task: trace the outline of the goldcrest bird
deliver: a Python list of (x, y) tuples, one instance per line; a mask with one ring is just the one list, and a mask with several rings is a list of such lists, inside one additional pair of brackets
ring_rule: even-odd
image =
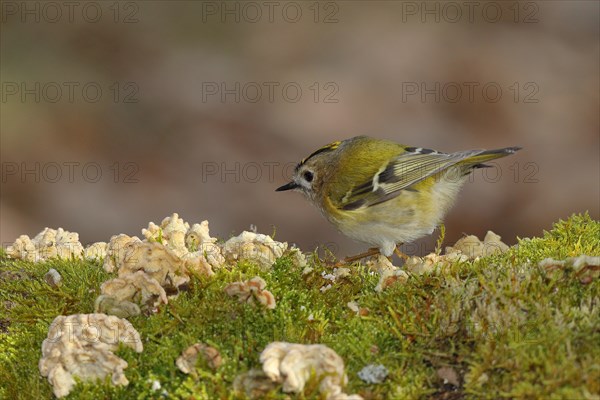
[(275, 190), (280, 191), (292, 190), (301, 191), (342, 234), (375, 247), (356, 257), (348, 257), (345, 261), (352, 261), (379, 253), (390, 257), (400, 244), (414, 241), (433, 232), (454, 202), (461, 187), (471, 172), (476, 168), (488, 167), (485, 162), (512, 154), (521, 148), (511, 147), (494, 150), (470, 150), (451, 153), (444, 153), (429, 149), (407, 146), (390, 141), (361, 136), (357, 136), (346, 140), (333, 142), (317, 150), (297, 164), (291, 181)]

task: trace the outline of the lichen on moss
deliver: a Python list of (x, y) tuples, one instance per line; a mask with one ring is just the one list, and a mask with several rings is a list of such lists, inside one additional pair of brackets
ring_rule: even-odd
[[(127, 388), (112, 386), (109, 381), (78, 383), (69, 399), (109, 398), (137, 399), (142, 398), (234, 398), (233, 383), (238, 376), (260, 367), (260, 354), (270, 342), (279, 341), (308, 344), (319, 343), (330, 347), (344, 360), (348, 381), (346, 393), (358, 393), (366, 399), (393, 398), (451, 398), (445, 396), (480, 398), (598, 398), (600, 394), (600, 279), (580, 280), (569, 268), (550, 273), (538, 263), (547, 258), (559, 260), (582, 255), (600, 256), (600, 223), (583, 214), (560, 221), (538, 238), (524, 238), (506, 252), (468, 261), (457, 261), (442, 269), (437, 269), (396, 282), (381, 292), (374, 291), (380, 277), (363, 264), (351, 265), (349, 274), (330, 280), (333, 269), (313, 259), (306, 270), (299, 266), (292, 253), (285, 254), (268, 269), (249, 260), (238, 261), (235, 267), (218, 269), (212, 277), (193, 273), (187, 291), (150, 312), (129, 318), (145, 343), (142, 354), (122, 347), (115, 353), (130, 364), (125, 373), (130, 382)], [(52, 259), (37, 263), (10, 259), (0, 250), (0, 398), (23, 399), (52, 399), (52, 388), (37, 370), (43, 341), (55, 316), (92, 312), (102, 283), (113, 276), (103, 270), (101, 261), (80, 259)], [(222, 289), (229, 284), (256, 276), (263, 278), (277, 302), (277, 308), (270, 310), (231, 300)], [(223, 364), (216, 371), (198, 364), (196, 374), (184, 375), (174, 363), (184, 349), (198, 341), (219, 349)], [(370, 364), (382, 365), (390, 372), (382, 383), (372, 384), (360, 380), (357, 373)], [(61, 287), (47, 285), (43, 276), (53, 267), (63, 277)], [(318, 382), (311, 383), (296, 398), (319, 398)], [(276, 399), (291, 398), (276, 387), (266, 397)], [(455, 372), (455, 380), (444, 379), (440, 371)], [(346, 305), (351, 301), (361, 306), (358, 315)]]

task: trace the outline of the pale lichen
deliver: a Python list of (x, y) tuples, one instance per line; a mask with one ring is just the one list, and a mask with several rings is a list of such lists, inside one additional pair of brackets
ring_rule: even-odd
[(44, 279), (51, 287), (56, 288), (60, 287), (62, 284), (62, 278), (58, 271), (52, 268), (44, 275)]
[(118, 267), (118, 277), (104, 282), (101, 287), (102, 294), (113, 296), (119, 301), (128, 301), (135, 302), (144, 306), (156, 306), (161, 303), (167, 303), (167, 293), (171, 296), (175, 296), (186, 287), (190, 279), (185, 262), (171, 250), (159, 242), (141, 242), (133, 240), (128, 243), (125, 250), (114, 264)]
[(467, 256), (469, 260), (474, 260), (480, 257), (483, 257), (507, 251), (509, 247), (501, 241), (501, 237), (493, 232), (489, 230), (482, 241), (475, 236), (471, 235), (459, 239), (453, 246), (446, 247), (446, 254), (457, 253), (463, 254)]
[(223, 249), (223, 253), (228, 263), (235, 263), (239, 261), (248, 261), (253, 262), (263, 269), (267, 269), (271, 267), (278, 258), (282, 257), (288, 247), (288, 243), (274, 241), (270, 236), (247, 231), (244, 231), (239, 235), (228, 240), (225, 244)]
[(333, 268), (335, 269), (331, 272), (322, 271), (321, 277), (327, 281), (331, 281), (324, 284), (320, 289), (322, 293), (327, 291), (333, 288), (333, 284), (339, 279), (345, 278), (351, 275), (349, 268), (341, 267), (337, 268)]
[(356, 301), (352, 301), (347, 303), (347, 307), (357, 315), (360, 316), (364, 316), (362, 317), (369, 315), (370, 311), (369, 308), (365, 307), (360, 307), (359, 305)]
[(386, 257), (382, 255), (378, 255), (370, 258), (366, 263), (368, 268), (379, 274), (380, 278), (375, 290), (377, 292), (381, 292), (395, 283), (405, 283), (408, 279), (408, 274), (404, 271), (393, 265), (391, 261)]
[(362, 368), (358, 373), (358, 377), (365, 382), (371, 384), (380, 384), (385, 380), (389, 373), (388, 369), (384, 365), (380, 364), (370, 364)]
[(209, 224), (206, 219), (199, 224), (193, 224), (186, 234), (186, 245), (192, 254), (198, 254), (203, 256), (211, 267), (218, 269), (224, 265), (225, 259), (222, 253), (221, 248), (217, 243), (217, 239), (209, 235)]
[(200, 356), (211, 370), (216, 370), (222, 365), (222, 359), (218, 350), (212, 347), (202, 343), (197, 343), (186, 348), (176, 360), (176, 364), (180, 371), (186, 374), (190, 374), (193, 376), (197, 376), (196, 369), (196, 365)]
[(13, 244), (7, 247), (6, 252), (9, 257), (34, 262), (39, 262), (58, 257), (63, 259), (78, 258), (82, 256), (84, 249), (80, 242), (78, 233), (66, 231), (61, 227), (56, 230), (47, 227), (32, 239), (26, 235), (22, 235), (17, 238)]
[[(200, 250), (191, 253), (185, 246), (185, 235), (190, 225), (180, 219), (177, 214), (165, 218), (160, 226), (150, 223), (148, 229), (143, 230), (146, 241), (124, 235), (113, 236), (109, 242), (104, 267), (109, 273), (117, 270), (118, 277), (105, 282), (101, 287), (102, 295), (114, 297), (117, 303), (132, 302), (148, 307), (155, 307), (161, 303), (167, 303), (167, 296), (175, 296), (188, 287), (191, 272), (208, 275), (213, 275), (212, 267), (207, 256)], [(125, 306), (127, 312), (132, 308), (126, 303), (122, 306), (115, 304), (111, 300), (101, 299), (97, 306), (121, 314)], [(194, 234), (201, 240), (214, 244), (214, 240), (208, 236), (208, 224), (194, 224)], [(215, 263), (221, 262), (213, 257), (219, 256), (220, 251), (212, 255)], [(101, 305), (108, 301), (106, 306)]]
[(127, 320), (103, 314), (78, 314), (67, 316), (57, 316), (50, 326), (47, 337), (42, 344), (42, 357), (39, 362), (39, 368), (41, 375), (48, 378), (56, 397), (63, 397), (69, 394), (76, 382), (74, 378), (77, 377), (82, 380), (90, 380), (103, 379), (107, 376), (111, 376), (111, 382), (115, 385), (127, 385), (128, 381), (124, 374), (124, 370), (128, 364), (113, 353), (121, 343), (137, 352), (142, 352), (143, 346), (139, 334)]
[(171, 216), (164, 218), (159, 226), (152, 222), (150, 222), (147, 229), (142, 229), (143, 236), (150, 242), (158, 242), (166, 246), (179, 256), (182, 256), (189, 251), (186, 247), (185, 236), (190, 227), (188, 223), (183, 220), (177, 213), (173, 213)]
[(105, 259), (107, 254), (108, 244), (105, 242), (96, 242), (84, 248), (84, 258), (87, 260), (95, 260), (99, 261)]
[(291, 392), (296, 393), (302, 392), (307, 382), (313, 374), (319, 382), (319, 389), (326, 399), (362, 399), (361, 395), (345, 395), (342, 389), (347, 381), (342, 358), (334, 351), (325, 345), (317, 344), (308, 345), (282, 342), (272, 342), (261, 353), (260, 359), (264, 373), (273, 381), (282, 384), (282, 390), (287, 393)]
[(547, 258), (539, 262), (538, 266), (544, 270), (549, 275), (555, 277), (559, 277), (561, 271), (568, 271), (573, 273), (576, 278), (580, 280), (581, 283), (589, 284), (592, 280), (600, 277), (600, 257), (595, 257), (584, 255), (576, 257), (570, 257), (563, 260), (556, 260), (551, 258)]
[(121, 300), (117, 297), (112, 295), (102, 294), (96, 300), (94, 304), (94, 313), (102, 313), (116, 316), (120, 318), (129, 318), (141, 314), (140, 306), (128, 300)]
[(143, 271), (137, 271), (137, 272), (125, 274), (122, 276), (104, 282), (101, 286), (101, 291), (102, 295), (106, 295), (115, 298), (117, 302), (129, 301), (149, 307), (155, 307), (162, 303), (168, 304), (167, 294), (165, 290), (157, 280), (147, 274)]
[(227, 295), (238, 298), (240, 302), (252, 304), (257, 303), (269, 309), (274, 309), (276, 306), (276, 302), (272, 293), (265, 289), (266, 283), (263, 279), (257, 276), (247, 281), (234, 282), (226, 286), (224, 290)]
[(163, 219), (160, 226), (150, 222), (147, 229), (143, 229), (142, 232), (147, 241), (161, 243), (174, 252), (175, 254), (183, 259), (192, 259), (197, 264), (209, 264), (201, 269), (209, 270), (212, 275), (212, 268), (219, 268), (223, 266), (225, 260), (221, 253), (221, 249), (217, 243), (217, 239), (210, 236), (209, 231), (209, 224), (207, 220), (192, 225), (180, 218), (177, 213), (173, 213), (172, 215)]
[(215, 264), (210, 263), (211, 258), (208, 254), (201, 251), (197, 251), (195, 252), (191, 252), (186, 254), (181, 258), (188, 272), (192, 272), (204, 275), (210, 276), (214, 274), (212, 269)]
[(439, 255), (435, 253), (431, 253), (423, 257), (413, 256), (407, 259), (404, 265), (404, 269), (408, 272), (415, 275), (421, 275), (426, 273), (443, 272), (441, 273), (447, 272), (448, 268), (455, 263), (465, 262), (469, 259), (467, 255), (461, 253), (461, 252), (456, 251), (443, 255)]
[(239, 375), (234, 379), (233, 388), (238, 395), (243, 395), (254, 400), (263, 399), (268, 393), (273, 391), (278, 387), (278, 383), (270, 379), (262, 370), (254, 369)]
[(305, 254), (298, 248), (293, 245), (292, 246), (288, 251), (292, 259), (292, 262), (295, 267), (304, 269), (308, 266), (308, 262)]
[(162, 244), (155, 242), (141, 242), (139, 243), (133, 243), (128, 246), (118, 270), (118, 275), (121, 277), (139, 271), (143, 271), (150, 277), (155, 279), (162, 287), (176, 289), (188, 282), (189, 278), (183, 260), (179, 257), (171, 250)]
[(454, 368), (447, 366), (439, 368), (436, 372), (437, 376), (440, 378), (445, 385), (449, 384), (455, 387), (460, 387), (460, 377)]
[(131, 237), (125, 234), (119, 234), (111, 237), (107, 245), (106, 251), (106, 255), (104, 259), (103, 267), (106, 272), (113, 272), (119, 269), (125, 258), (125, 255), (129, 247), (141, 242), (138, 237)]

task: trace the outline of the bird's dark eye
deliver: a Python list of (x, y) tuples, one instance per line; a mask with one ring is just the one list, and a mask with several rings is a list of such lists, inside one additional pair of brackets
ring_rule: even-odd
[(314, 177), (313, 173), (311, 171), (307, 171), (303, 173), (303, 175), (304, 179), (308, 182), (312, 182), (312, 181)]

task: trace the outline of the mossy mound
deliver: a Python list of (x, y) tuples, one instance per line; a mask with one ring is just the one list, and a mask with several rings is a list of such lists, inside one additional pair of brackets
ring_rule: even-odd
[[(309, 274), (296, 267), (290, 257), (282, 257), (266, 272), (255, 265), (240, 262), (233, 270), (220, 269), (213, 277), (193, 276), (188, 290), (150, 314), (129, 318), (143, 339), (144, 351), (140, 354), (123, 347), (117, 354), (130, 364), (125, 372), (130, 382), (128, 387), (114, 387), (108, 382), (80, 383), (69, 397), (75, 399), (108, 398), (122, 399), (169, 398), (227, 399), (238, 398), (233, 392), (234, 377), (259, 366), (259, 354), (271, 342), (322, 343), (332, 348), (344, 359), (349, 380), (347, 393), (360, 393), (365, 399), (418, 398), (539, 398), (600, 399), (600, 278), (585, 279), (568, 268), (549, 271), (538, 263), (548, 257), (558, 260), (583, 255), (600, 256), (600, 223), (585, 214), (560, 221), (540, 238), (522, 239), (506, 252), (469, 262), (457, 262), (443, 271), (414, 276), (379, 293), (375, 292), (379, 277), (363, 265), (352, 266), (350, 275), (331, 281), (322, 275), (331, 271), (330, 267), (313, 262)], [(52, 399), (51, 387), (38, 371), (41, 344), (47, 334), (49, 325), (56, 316), (92, 312), (101, 283), (112, 277), (97, 262), (58, 259), (39, 263), (11, 260), (0, 252), (0, 399)], [(223, 289), (228, 283), (261, 276), (278, 303), (273, 311), (242, 303), (226, 295)], [(217, 371), (199, 364), (197, 377), (182, 374), (174, 364), (181, 351), (197, 342), (206, 343), (219, 350), (224, 363)], [(356, 374), (367, 364), (383, 364), (390, 373), (382, 384), (363, 383)], [(62, 277), (63, 285), (55, 289), (46, 283), (43, 276), (53, 267)], [(319, 398), (317, 385), (309, 385), (298, 398)], [(289, 394), (274, 390), (267, 398), (290, 398)], [(346, 305), (355, 301), (362, 310), (357, 314)], [(331, 283), (329, 291), (320, 289)]]

